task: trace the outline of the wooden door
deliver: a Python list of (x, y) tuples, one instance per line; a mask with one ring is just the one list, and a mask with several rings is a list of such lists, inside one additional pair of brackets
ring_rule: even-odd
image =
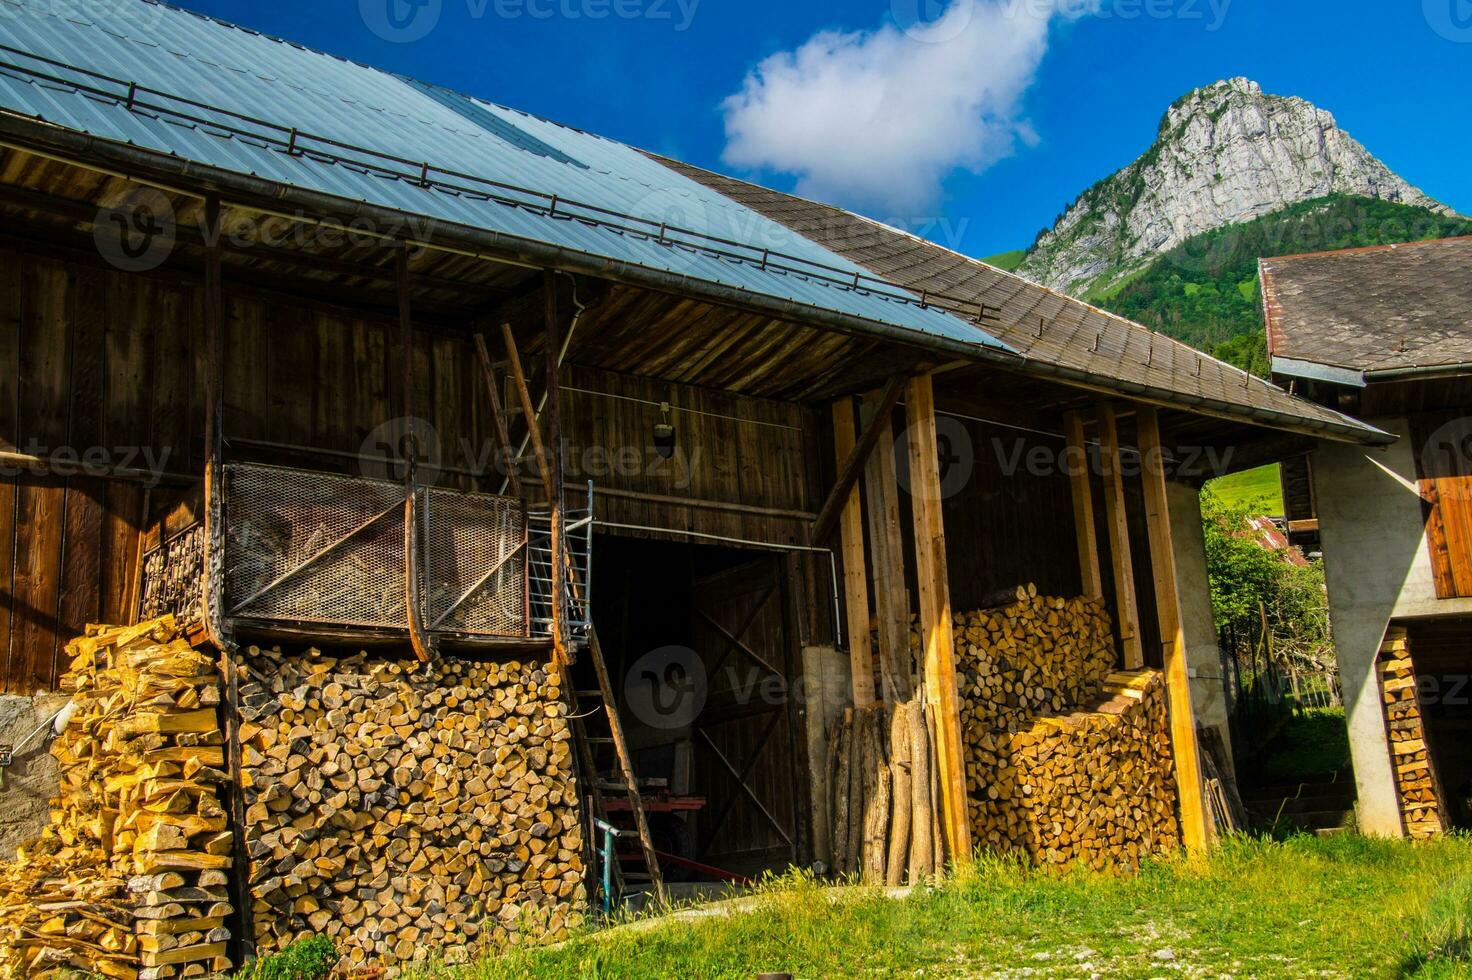
[(773, 555), (697, 581), (694, 588), (693, 633), (709, 685), (706, 706), (692, 728), (696, 764), (692, 768), (693, 790), (710, 801), (698, 820), (697, 842), (702, 861), (746, 874), (796, 863), (799, 859), (803, 754), (797, 738), (797, 712), (789, 616), (780, 559)]

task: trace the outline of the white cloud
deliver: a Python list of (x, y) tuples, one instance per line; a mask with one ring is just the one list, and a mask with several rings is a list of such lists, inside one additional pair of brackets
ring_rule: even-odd
[(798, 175), (798, 193), (856, 207), (914, 214), (936, 202), (944, 177), (958, 169), (979, 173), (1010, 153), (1019, 140), (1031, 146), (1037, 138), (1019, 110), (1047, 47), (1049, 23), (1057, 16), (1074, 18), (1093, 6), (1092, 0), (953, 0), (940, 17), (926, 23), (904, 15), (922, 0), (893, 0), (893, 19), (877, 30), (862, 32), (821, 31), (794, 50), (764, 58), (747, 76), (740, 91), (723, 101), (727, 142), (723, 159), (732, 166)]

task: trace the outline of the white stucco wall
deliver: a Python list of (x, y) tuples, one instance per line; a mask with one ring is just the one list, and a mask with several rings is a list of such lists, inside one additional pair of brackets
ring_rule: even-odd
[(1402, 437), (1386, 449), (1371, 449), (1322, 441), (1313, 456), (1313, 474), (1332, 621), (1345, 700), (1359, 801), (1360, 831), (1369, 834), (1399, 837), (1402, 833), (1379, 690), (1374, 677), (1375, 663), (1386, 629), (1393, 619), (1472, 613), (1472, 599), (1437, 600), (1408, 421), (1401, 419), (1370, 419), (1371, 424)]
[(1211, 605), (1199, 491), (1187, 485), (1168, 483), (1167, 499), (1181, 619), (1186, 645), (1187, 661), (1191, 675), (1192, 706), (1198, 725), (1217, 728), (1231, 764), (1231, 739), (1218, 640)]

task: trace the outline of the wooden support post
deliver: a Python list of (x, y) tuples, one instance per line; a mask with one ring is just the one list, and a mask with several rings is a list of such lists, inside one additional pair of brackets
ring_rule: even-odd
[[(866, 570), (863, 522), (859, 489), (852, 486), (840, 514), (840, 532), (847, 635), (853, 702), (857, 707), (868, 708), (874, 704), (873, 658), (870, 642), (870, 613)], [(844, 397), (833, 404), (835, 454), (840, 466), (852, 454), (855, 443), (855, 421), (853, 399)]]
[(568, 626), (567, 553), (564, 522), (564, 491), (562, 479), (562, 453), (560, 429), (560, 375), (562, 339), (556, 292), (556, 272), (547, 269), (543, 275), (545, 310), (545, 406), (541, 417), (534, 420), (543, 434), (548, 481), (550, 532), (550, 587), (554, 650), (562, 663), (570, 662), (569, 647), (571, 636)]
[(1104, 597), (1088, 448), (1084, 436), (1084, 420), (1078, 412), (1067, 412), (1064, 418), (1064, 429), (1067, 442), (1066, 457), (1071, 488), (1083, 595), (1095, 599)]
[(432, 645), (421, 621), (420, 609), (416, 470), (419, 450), (414, 392), (414, 335), (408, 266), (408, 243), (400, 243), (396, 253), (397, 293), (401, 337), (403, 414), (407, 428), (406, 441), (404, 524), (404, 586), (408, 630), (412, 648), (422, 663), (432, 659)]
[(862, 423), (879, 431), (875, 447), (868, 460), (865, 471), (870, 559), (873, 570), (875, 615), (877, 620), (880, 671), (884, 699), (891, 705), (909, 701), (913, 697), (912, 660), (909, 644), (909, 606), (906, 595), (903, 546), (900, 524), (899, 490), (895, 466), (895, 445), (892, 422), (893, 405), (886, 407), (887, 398), (877, 392), (864, 397), (861, 409)]
[(496, 381), (493, 366), (484, 336), (476, 332), (474, 339), (486, 384), (494, 428), (502, 458), (506, 461), (507, 469), (506, 476), (514, 496), (521, 497), (522, 491), (516, 457), (516, 449), (511, 440), (508, 426), (503, 413), (504, 407), (499, 386)]
[(204, 275), (204, 344), (206, 357), (204, 411), (204, 553), (202, 566), (203, 620), (205, 633), (217, 649), (226, 649), (228, 645), (224, 621), (224, 541), (223, 510), (220, 498), (223, 473), (221, 456), (223, 447), (224, 307), (222, 256), (223, 227), (219, 198), (211, 194), (206, 198), (204, 209), (206, 242)]
[(502, 335), (515, 386), (528, 427), (529, 435), (545, 490), (550, 500), (554, 492), (551, 465), (538, 422), (538, 414), (523, 369), (513, 331), (509, 323), (503, 323), (501, 327)]
[(911, 379), (906, 392), (910, 478), (924, 663), (925, 695), (935, 714), (940, 822), (952, 861), (958, 865), (968, 865), (972, 858), (970, 827), (966, 793), (958, 691), (953, 640), (939, 466), (939, 452), (935, 421), (933, 383), (930, 374)]
[[(824, 540), (833, 528), (883, 430), (881, 426), (867, 425), (849, 452), (840, 461), (839, 472), (834, 486), (814, 522), (812, 540), (818, 542)], [(904, 376), (897, 376), (889, 382), (879, 399), (876, 414), (888, 418), (897, 404), (905, 384)]]
[(1184, 632), (1182, 627), (1168, 506), (1164, 459), (1157, 410), (1152, 406), (1141, 405), (1136, 415), (1156, 606), (1163, 651), (1171, 740), (1175, 764), (1183, 839), (1188, 849), (1196, 852), (1206, 847), (1211, 837), (1210, 817), (1203, 784), (1195, 718), (1192, 703)]
[(1116, 620), (1123, 651), (1124, 668), (1128, 670), (1140, 669), (1144, 664), (1143, 649), (1138, 626), (1139, 621), (1121, 463), (1116, 410), (1109, 403), (1102, 403), (1098, 410), (1101, 456), (1104, 480), (1107, 526), (1116, 599)]

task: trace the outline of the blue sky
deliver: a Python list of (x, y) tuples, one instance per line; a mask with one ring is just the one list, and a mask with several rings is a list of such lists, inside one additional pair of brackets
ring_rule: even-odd
[[(1243, 74), (1273, 93), (1302, 96), (1335, 114), (1341, 125), (1407, 180), (1466, 214), (1472, 211), (1472, 0), (950, 0), (843, 0), (807, 5), (772, 0), (179, 0), (181, 5), (305, 44), (444, 85), (703, 166), (817, 196), (908, 227), (977, 257), (1026, 245), (1077, 193), (1145, 151), (1168, 104), (1195, 86)], [(851, 123), (857, 103), (868, 105), (865, 125)]]

